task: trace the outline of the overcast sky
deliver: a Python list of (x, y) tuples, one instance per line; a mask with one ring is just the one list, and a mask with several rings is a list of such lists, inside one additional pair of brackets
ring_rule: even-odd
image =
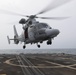
[[(12, 15), (9, 13), (3, 11), (1, 10), (6, 10), (11, 11), (25, 15), (29, 15), (38, 13), (40, 11), (44, 8), (50, 3), (51, 3), (52, 0), (0, 0), (0, 49), (22, 49), (23, 43), (18, 45), (15, 45), (13, 41), (12, 40), (10, 45), (9, 45), (7, 40), (7, 36), (8, 34), (10, 38), (13, 38), (14, 33), (13, 30), (13, 25), (16, 25), (17, 30), (19, 35), (21, 34), (22, 30), (22, 26), (18, 24), (18, 21), (22, 18), (28, 19), (25, 17), (20, 16)], [(56, 48), (76, 48), (76, 0), (74, 0), (66, 4), (55, 9), (41, 15), (38, 16), (57, 17), (70, 17), (70, 18), (63, 20), (45, 20), (37, 19), (38, 21), (48, 23), (51, 27), (55, 29), (59, 29), (60, 30), (60, 34), (56, 37), (54, 39), (52, 42), (53, 42), (51, 46), (49, 44), (49, 47), (46, 43), (46, 41), (42, 44), (41, 45), (41, 49), (45, 48), (49, 49)], [(32, 49), (30, 48), (34, 49), (34, 48), (36, 49), (37, 48), (36, 44), (34, 45), (32, 45), (28, 44), (26, 48), (29, 49), (29, 48)]]

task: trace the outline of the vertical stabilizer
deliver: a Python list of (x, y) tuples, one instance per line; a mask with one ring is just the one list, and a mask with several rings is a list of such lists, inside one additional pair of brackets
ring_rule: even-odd
[(18, 36), (18, 35), (15, 25), (13, 26), (14, 30), (14, 34), (17, 38)]
[(7, 38), (8, 42), (10, 45), (10, 40), (8, 35)]

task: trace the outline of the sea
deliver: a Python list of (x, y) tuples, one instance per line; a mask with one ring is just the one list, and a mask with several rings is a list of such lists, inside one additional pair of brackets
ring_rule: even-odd
[(60, 53), (71, 54), (76, 55), (76, 49), (2, 49), (1, 51), (0, 49), (0, 54), (18, 54), (22, 53), (27, 54), (46, 54), (44, 53), (48, 54), (55, 53)]

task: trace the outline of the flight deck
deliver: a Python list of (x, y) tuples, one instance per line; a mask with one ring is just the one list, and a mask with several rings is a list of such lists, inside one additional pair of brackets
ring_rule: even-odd
[(26, 54), (20, 53), (22, 54), (0, 54), (0, 75), (76, 75), (76, 55), (67, 54), (63, 53), (59, 53), (55, 54), (57, 53), (47, 54)]

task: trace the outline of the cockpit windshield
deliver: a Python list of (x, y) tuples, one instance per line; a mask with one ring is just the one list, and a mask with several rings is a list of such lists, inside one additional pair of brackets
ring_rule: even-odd
[(45, 28), (47, 28), (49, 26), (45, 23), (40, 23), (36, 25), (38, 29)]

